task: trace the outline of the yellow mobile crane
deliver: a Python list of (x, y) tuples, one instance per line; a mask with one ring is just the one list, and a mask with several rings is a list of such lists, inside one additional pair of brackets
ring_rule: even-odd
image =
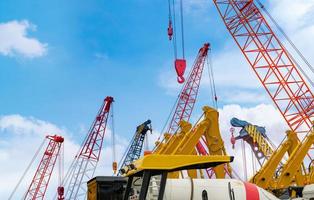
[(278, 149), (274, 151), (272, 155), (270, 157), (257, 173), (251, 178), (250, 182), (254, 183), (261, 187), (265, 189), (269, 189), (271, 188), (271, 184), (274, 178), (277, 169), (280, 164), (286, 153), (288, 153), (288, 155), (291, 155), (294, 149), (298, 146), (299, 142), (296, 133), (291, 131), (286, 131), (287, 136), (286, 140), (282, 143)]
[[(303, 166), (303, 161), (309, 150), (314, 142), (314, 130), (302, 141), (304, 142), (299, 142), (296, 133), (292, 131), (286, 131), (287, 138), (272, 155), (257, 173), (252, 177), (250, 181), (258, 186), (273, 192), (278, 195), (282, 194), (285, 190), (292, 186), (302, 187), (306, 185), (314, 183), (312, 178), (313, 170), (312, 168), (309, 169), (309, 173), (307, 173)], [(286, 162), (283, 163), (284, 154), (287, 152), (289, 156)], [(282, 161), (282, 168), (277, 171), (279, 166)], [(295, 193), (291, 195), (295, 198)]]
[[(187, 178), (172, 178), (172, 175), (178, 173), (183, 170), (192, 171), (199, 171), (209, 168), (213, 168), (217, 178), (224, 178), (225, 169), (222, 167), (233, 161), (233, 157), (226, 155), (224, 144), (220, 134), (218, 120), (219, 113), (214, 109), (207, 106), (203, 108), (204, 113), (200, 121), (194, 126), (187, 122), (183, 121), (180, 122), (180, 131), (172, 135), (166, 135), (164, 141), (160, 142), (151, 153), (146, 155), (126, 166), (123, 177), (96, 177), (88, 182), (88, 200), (108, 199), (132, 200), (157, 200), (168, 199), (173, 200), (180, 199), (184, 200), (193, 199), (197, 200), (212, 199), (222, 200), (227, 199), (251, 200), (255, 199), (266, 200), (279, 200), (275, 196), (254, 184), (248, 183), (233, 179), (211, 179)], [(206, 155), (199, 155), (195, 154), (195, 148), (201, 137), (205, 138), (206, 147), (210, 154)]]
[(302, 143), (299, 143), (290, 156), (286, 163), (283, 167), (279, 177), (276, 180), (275, 189), (282, 189), (286, 188), (290, 185), (294, 178), (295, 177), (296, 184), (300, 186), (304, 186), (309, 181), (307, 180), (308, 174), (305, 178), (302, 173), (302, 168), (303, 160), (307, 154), (311, 147), (314, 142), (314, 131), (312, 131), (305, 139)]
[[(242, 139), (250, 145), (258, 161), (264, 157), (265, 161), (261, 168), (249, 181), (265, 189), (272, 191), (278, 195), (282, 194), (284, 190), (288, 188), (291, 192), (291, 197), (295, 197), (297, 192), (301, 192), (303, 188), (306, 184), (314, 183), (314, 173), (310, 163), (309, 171), (304, 168), (303, 160), (314, 141), (314, 134), (312, 133), (307, 136), (302, 143), (299, 140), (296, 133), (292, 131), (286, 131), (286, 138), (279, 147), (275, 150), (272, 144), (266, 140), (269, 140), (266, 134), (265, 128), (257, 126), (236, 118), (232, 118), (231, 123), (232, 127), (242, 127), (239, 136), (233, 138), (233, 144), (237, 139)], [(285, 154), (289, 155), (284, 162)]]
[[(218, 113), (215, 109), (205, 106), (203, 109), (204, 113), (201, 120), (194, 127), (189, 123), (185, 121), (180, 121), (180, 131), (172, 135), (166, 134), (164, 140), (158, 144), (152, 152), (127, 165), (120, 172), (123, 177), (97, 177), (91, 180), (88, 184), (88, 199), (94, 200), (100, 198), (105, 191), (101, 188), (108, 188), (106, 195), (115, 198), (120, 199), (123, 193), (125, 200), (134, 198), (142, 200), (146, 198), (150, 184), (155, 181), (158, 186), (158, 199), (160, 200), (164, 197), (165, 187), (167, 180), (179, 180), (179, 172), (183, 170), (187, 170), (191, 178), (193, 184), (192, 178), (196, 178), (196, 171), (200, 171), (207, 168), (213, 168), (217, 178), (224, 178), (225, 174), (224, 165), (232, 162), (233, 157), (227, 156), (222, 138), (220, 134), (218, 120)], [(210, 153), (209, 155), (196, 155), (196, 146), (202, 136), (205, 136), (207, 147)], [(154, 181), (150, 178), (157, 175), (161, 175), (161, 177), (157, 182), (155, 178)], [(96, 181), (103, 182), (103, 186), (99, 183)]]
[[(196, 155), (196, 151), (195, 148), (202, 136), (204, 136), (206, 146), (210, 155), (227, 155), (223, 141), (220, 133), (218, 120), (219, 114), (216, 110), (208, 106), (204, 106), (203, 109), (204, 114), (203, 115), (204, 117), (193, 129), (191, 124), (185, 121), (181, 121), (179, 124), (181, 130), (176, 134), (171, 135), (167, 134), (164, 135), (164, 141), (156, 143), (156, 147), (153, 153), (159, 155)], [(220, 165), (213, 168), (216, 178), (225, 178), (225, 170), (223, 165)], [(195, 179), (197, 175), (195, 171), (188, 171), (189, 176)], [(171, 177), (176, 178), (180, 176), (177, 172), (173, 174), (172, 173)], [(228, 163), (227, 168), (231, 174), (231, 168)]]
[[(230, 179), (223, 180), (225, 173), (224, 165), (228, 165), (230, 170), (229, 162), (233, 160), (226, 153), (223, 141), (220, 134), (218, 119), (219, 113), (214, 109), (206, 106), (202, 108), (204, 112), (202, 120), (193, 127), (190, 123), (183, 121), (180, 122), (180, 131), (172, 135), (166, 134), (163, 141), (158, 144), (153, 152), (135, 161), (128, 166), (128, 171), (123, 175), (128, 177), (128, 183), (125, 192), (124, 200), (131, 199), (137, 199), (141, 200), (148, 199), (156, 199), (160, 200), (164, 197), (172, 199), (209, 199), (207, 193), (211, 195), (211, 198), (218, 199), (249, 199), (278, 199), (252, 184)], [(179, 171), (186, 170), (190, 172), (207, 168), (212, 167), (217, 178), (223, 179), (199, 179), (195, 178), (181, 179), (177, 179)], [(201, 137), (205, 138), (206, 149), (208, 148), (209, 155), (196, 155), (195, 148)], [(150, 195), (155, 181), (157, 196)], [(156, 182), (156, 179), (151, 178), (157, 175), (161, 176), (160, 181)], [(226, 189), (220, 192), (216, 192), (220, 189), (220, 185)]]

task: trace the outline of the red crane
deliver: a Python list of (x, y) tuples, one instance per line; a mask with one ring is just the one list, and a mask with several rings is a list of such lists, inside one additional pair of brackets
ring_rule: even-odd
[(314, 112), (314, 96), (312, 92), (299, 71), (294, 60), (280, 41), (278, 37), (274, 33), (262, 14), (252, 0), (213, 0), (228, 30), (259, 79), (262, 84), (289, 126), (290, 129), (298, 133), (308, 133), (313, 128)]
[[(55, 135), (53, 136), (49, 136), (45, 137), (50, 140), (47, 147), (42, 158), (34, 176), (30, 185), (24, 197), (24, 199), (31, 200), (44, 199), (45, 194), (52, 174), (56, 161), (60, 153), (60, 151), (63, 141), (64, 143), (64, 138), (60, 136)], [(63, 194), (59, 193), (59, 200), (62, 200), (62, 195)], [(62, 190), (60, 186), (57, 190)]]
[(175, 110), (171, 120), (168, 127), (167, 133), (175, 133), (177, 130), (179, 126), (179, 122), (182, 120), (189, 121), (191, 115), (195, 104), (198, 93), (200, 83), (204, 66), (208, 52), (208, 51), (210, 47), (209, 43), (207, 43), (199, 50), (198, 55), (194, 63), (193, 67), (189, 76), (179, 95)]
[(85, 199), (87, 191), (87, 181), (93, 177), (97, 164), (99, 160), (105, 134), (106, 130), (107, 122), (112, 102), (114, 101), (112, 97), (109, 96), (105, 98), (103, 103), (99, 111), (79, 152), (76, 156), (70, 168), (67, 176), (64, 181), (67, 185), (65, 199), (69, 200), (72, 199)]
[[(195, 104), (198, 93), (199, 88), (206, 59), (208, 54), (208, 50), (210, 49), (210, 43), (205, 43), (203, 47), (199, 50), (198, 55), (194, 63), (193, 67), (189, 76), (179, 95), (174, 113), (168, 126), (167, 133), (172, 133), (172, 134), (176, 132), (179, 126), (179, 122), (182, 120), (189, 121), (191, 115)], [(208, 152), (203, 144), (205, 141), (202, 137), (202, 141), (197, 144), (196, 148), (199, 154), (204, 155), (208, 155)], [(207, 169), (206, 172), (208, 177), (210, 178), (214, 175), (211, 169)], [(215, 101), (218, 99), (215, 95)]]
[(169, 21), (167, 31), (168, 36), (169, 40), (172, 40), (173, 44), (174, 54), (175, 60), (174, 62), (175, 70), (177, 74), (177, 82), (181, 84), (185, 82), (184, 74), (186, 69), (185, 49), (184, 38), (184, 30), (183, 9), (183, 4), (182, 0), (180, 0), (180, 21), (181, 27), (180, 25), (181, 40), (182, 54), (182, 58), (178, 58), (178, 47), (177, 40), (178, 36), (177, 36), (176, 15), (176, 8), (175, 1), (168, 0), (169, 17)]

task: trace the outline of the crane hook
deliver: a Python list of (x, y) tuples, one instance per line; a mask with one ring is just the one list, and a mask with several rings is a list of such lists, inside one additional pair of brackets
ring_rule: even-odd
[(173, 29), (171, 20), (169, 20), (169, 23), (167, 31), (168, 31), (168, 35), (170, 42), (172, 39), (173, 33)]
[(177, 78), (177, 82), (181, 84), (185, 82), (185, 78), (182, 76), (178, 76)]
[(182, 82), (183, 84), (185, 80), (184, 75), (186, 68), (186, 60), (184, 59), (176, 59), (175, 62), (175, 69), (178, 77), (177, 78), (178, 83), (182, 84)]

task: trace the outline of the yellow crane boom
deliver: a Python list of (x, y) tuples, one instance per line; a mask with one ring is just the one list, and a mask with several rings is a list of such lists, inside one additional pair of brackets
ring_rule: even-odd
[[(220, 133), (218, 120), (219, 114), (216, 109), (206, 106), (203, 107), (204, 117), (193, 129), (191, 124), (185, 121), (181, 121), (179, 124), (181, 130), (177, 133), (172, 135), (166, 133), (164, 136), (164, 141), (158, 144), (153, 153), (161, 155), (196, 155), (196, 151), (195, 148), (201, 137), (205, 138), (206, 147), (208, 148), (209, 155), (227, 155), (224, 145), (224, 143)], [(225, 178), (225, 170), (223, 165), (219, 165), (214, 168), (213, 169), (217, 178)], [(195, 177), (196, 175), (195, 171), (189, 171), (189, 177)], [(228, 171), (231, 172), (231, 168), (228, 164)], [(178, 177), (178, 174), (173, 176), (174, 177)]]
[(274, 151), (272, 155), (270, 157), (257, 173), (250, 179), (250, 182), (254, 183), (260, 187), (264, 188), (265, 189), (270, 189), (272, 186), (274, 180), (275, 174), (276, 171), (281, 162), (284, 157), (284, 156), (287, 152), (290, 156), (292, 154), (293, 150), (297, 147), (299, 143), (298, 138), (295, 132), (289, 131), (286, 132), (287, 137), (285, 141), (280, 145), (278, 149)]
[(286, 188), (291, 185), (291, 181), (292, 183), (295, 176), (295, 181), (298, 186), (303, 186), (307, 183), (306, 182), (305, 176), (302, 175), (302, 170), (301, 166), (305, 157), (306, 156), (314, 141), (314, 131), (312, 131), (305, 139), (302, 143), (299, 143), (293, 152), (289, 157), (289, 158), (286, 163), (283, 167), (282, 171), (276, 182), (276, 189), (281, 189)]

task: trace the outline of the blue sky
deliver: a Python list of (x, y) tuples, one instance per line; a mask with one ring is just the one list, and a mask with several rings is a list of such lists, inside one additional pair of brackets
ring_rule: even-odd
[[(167, 0), (135, 0), (131, 1), (121, 0), (64, 1), (60, 0), (49, 1), (31, 0), (0, 1), (0, 105), (0, 163), (8, 163), (4, 166), (0, 166), (0, 177), (7, 176), (11, 179), (10, 183), (0, 183), (0, 196), (7, 196), (21, 175), (15, 172), (24, 170), (44, 135), (48, 133), (64, 134), (69, 144), (66, 157), (69, 162), (81, 142), (105, 97), (109, 95), (115, 98), (114, 108), (115, 130), (118, 135), (118, 154), (121, 155), (134, 132), (136, 126), (150, 118), (156, 135), (161, 131), (172, 107), (181, 86), (176, 83), (176, 76), (173, 66), (173, 53), (172, 46), (167, 37), (168, 9)], [(270, 134), (282, 132), (287, 128), (276, 110), (229, 34), (210, 0), (184, 0), (186, 56), (189, 67), (195, 58), (198, 50), (206, 41), (212, 44), (212, 53), (221, 120), (221, 132), (229, 142), (229, 120), (233, 117), (238, 117), (266, 127)], [(314, 3), (307, 0), (269, 0), (263, 2), (312, 63), (314, 24), (312, 20)], [(207, 68), (205, 69), (198, 100), (192, 117), (192, 121), (199, 117), (202, 105), (211, 105)], [(104, 158), (108, 159), (111, 155), (109, 135), (105, 142)], [(99, 167), (110, 170), (111, 162)]]
[[(126, 1), (104, 1), (83, 2), (79, 4), (74, 1), (52, 1), (48, 2), (36, 1), (32, 3), (21, 1), (1, 2), (1, 13), (7, 13), (1, 16), (1, 21), (26, 20), (37, 26), (37, 31), (30, 32), (30, 36), (48, 44), (47, 55), (37, 58), (30, 59), (24, 58), (0, 57), (0, 61), (3, 68), (1, 79), (1, 88), (3, 92), (1, 96), (3, 107), (2, 114), (10, 114), (15, 113), (47, 120), (62, 126), (70, 127), (74, 133), (81, 124), (88, 125), (94, 116), (103, 98), (107, 95), (113, 95), (116, 100), (115, 112), (117, 125), (133, 126), (149, 117), (149, 110), (157, 103), (163, 103), (158, 106), (164, 106), (168, 102), (158, 100), (162, 94), (162, 90), (156, 86), (156, 74), (170, 51), (164, 33), (166, 13), (161, 17), (158, 13), (163, 12), (162, 6), (166, 6), (161, 0), (154, 5), (140, 1), (122, 6)], [(161, 7), (160, 12), (154, 12), (155, 7)], [(147, 26), (153, 22), (155, 26)], [(129, 129), (122, 129), (123, 133)]]
[[(13, 57), (7, 56), (0, 56), (0, 62), (2, 67), (1, 84), (2, 93), (0, 97), (3, 107), (1, 115), (18, 114), (46, 120), (69, 129), (74, 133), (78, 131), (81, 126), (88, 126), (105, 96), (110, 94), (116, 99), (115, 110), (116, 130), (121, 134), (132, 134), (135, 126), (148, 118), (152, 119), (155, 126), (160, 128), (164, 122), (175, 99), (175, 95), (166, 94), (158, 82), (161, 71), (170, 70), (175, 74), (171, 63), (173, 58), (171, 45), (167, 39), (166, 31), (168, 20), (167, 3), (161, 0), (151, 1), (90, 1), (86, 2), (68, 1), (34, 1), (28, 2), (16, 0), (0, 3), (0, 22), (17, 21), (26, 20), (36, 26), (36, 31), (28, 31), (28, 36), (36, 38), (42, 43), (47, 44), (47, 53), (43, 56), (29, 59), (19, 55)], [(186, 39), (186, 56), (194, 59), (196, 53), (204, 42), (210, 41), (217, 52), (224, 45), (226, 38), (230, 39), (216, 11), (208, 4), (205, 8), (192, 4), (185, 17)], [(163, 108), (157, 110), (153, 108)]]

